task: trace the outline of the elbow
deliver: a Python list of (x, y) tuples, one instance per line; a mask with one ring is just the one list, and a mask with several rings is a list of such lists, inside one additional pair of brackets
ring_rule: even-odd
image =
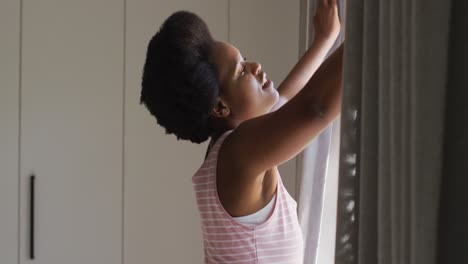
[(332, 100), (326, 101), (328, 100), (322, 100), (325, 98), (320, 98), (316, 97), (312, 98), (306, 108), (307, 115), (311, 118), (316, 119), (322, 120), (327, 123), (332, 121), (338, 116), (341, 111), (341, 93)]
[(325, 119), (328, 114), (330, 110), (322, 103), (314, 101), (307, 106), (306, 111), (308, 116), (315, 119)]
[(316, 97), (315, 97), (310, 100), (309, 101), (305, 108), (307, 119), (312, 121), (317, 122), (323, 123), (330, 119), (329, 115), (330, 117), (331, 110), (325, 102)]

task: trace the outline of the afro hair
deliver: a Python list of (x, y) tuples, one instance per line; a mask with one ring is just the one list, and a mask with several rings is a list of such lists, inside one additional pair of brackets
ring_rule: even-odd
[(201, 143), (207, 140), (213, 132), (210, 123), (210, 111), (214, 106), (219, 93), (219, 83), (215, 66), (208, 61), (215, 43), (205, 22), (196, 14), (186, 11), (178, 11), (167, 18), (148, 44), (145, 64), (143, 70), (140, 104), (144, 104), (149, 111), (156, 119), (158, 124), (165, 128), (167, 134), (174, 134), (178, 139), (189, 140), (195, 143)]

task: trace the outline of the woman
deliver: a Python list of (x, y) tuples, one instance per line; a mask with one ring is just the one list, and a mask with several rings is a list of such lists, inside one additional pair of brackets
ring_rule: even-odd
[(182, 11), (172, 14), (164, 23), (149, 43), (142, 81), (141, 101), (168, 134), (174, 134), (177, 138), (199, 143), (211, 138), (204, 162), (192, 178), (202, 225), (205, 259), (205, 263), (303, 263), (303, 239), (296, 212), (296, 203), (284, 187), (277, 166), (294, 157), (337, 116), (340, 110), (342, 61), (343, 45), (317, 69), (338, 35), (340, 27), (337, 11), (336, 0), (321, 0), (314, 18), (315, 39), (313, 44), (276, 90), (272, 81), (268, 80), (259, 63), (247, 61), (235, 47), (227, 43), (214, 40), (203, 20), (193, 13)]

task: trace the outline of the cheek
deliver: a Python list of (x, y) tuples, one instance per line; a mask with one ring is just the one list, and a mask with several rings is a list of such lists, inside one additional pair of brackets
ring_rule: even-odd
[(258, 97), (259, 91), (254, 79), (252, 78), (245, 77), (237, 84), (236, 89), (235, 91), (238, 98), (244, 104), (247, 102), (251, 102), (257, 100), (254, 98)]
[(272, 92), (266, 90), (262, 90), (257, 80), (252, 76), (245, 76), (238, 84), (233, 90), (235, 98), (237, 109), (248, 111), (253, 110), (249, 108), (257, 109), (257, 108), (271, 103), (276, 98)]

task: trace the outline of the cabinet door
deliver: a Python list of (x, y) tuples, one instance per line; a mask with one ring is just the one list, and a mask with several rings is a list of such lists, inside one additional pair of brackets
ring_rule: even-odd
[(1, 38), (0, 45), (0, 153), (0, 263), (18, 263), (18, 183), (19, 121), (19, 74), (20, 18), (20, 8), (19, 1), (15, 0), (0, 1), (0, 34)]
[(166, 135), (164, 129), (157, 125), (156, 121), (143, 106), (139, 104), (141, 76), (148, 43), (151, 38), (158, 30), (164, 20), (175, 11), (183, 9), (193, 11), (206, 21), (214, 37), (227, 42), (228, 24), (228, 6), (225, 0), (133, 0), (127, 2), (126, 68), (125, 133), (125, 228), (125, 242), (124, 263), (203, 263), (202, 237), (197, 208), (192, 187), (191, 176), (202, 163), (208, 142), (199, 145), (176, 140), (175, 135)]
[(89, 263), (110, 264), (121, 263), (122, 234), (123, 130), (123, 98), (124, 10), (123, 1), (101, 0), (60, 1), (56, 0), (24, 0), (22, 6), (22, 20), (21, 147), (20, 165), (21, 185), (21, 204), (20, 229), (21, 247), (20, 251), (21, 263), (29, 263), (30, 246), (29, 177), (32, 173), (36, 176), (35, 191), (34, 239), (35, 251), (34, 263), (51, 264), (76, 264)]

